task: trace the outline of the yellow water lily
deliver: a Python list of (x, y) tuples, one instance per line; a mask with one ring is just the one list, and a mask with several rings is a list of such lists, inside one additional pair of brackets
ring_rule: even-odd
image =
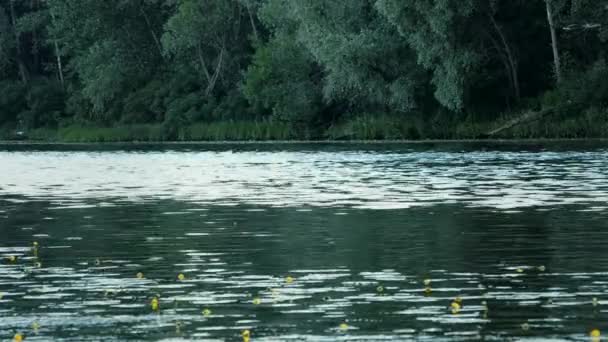
[(523, 273), (524, 271), (524, 269), (522, 268), (518, 268), (515, 270), (519, 273)]
[(32, 330), (37, 334), (40, 327), (39, 323), (37, 322), (33, 322), (32, 325)]
[(253, 299), (252, 302), (254, 305), (258, 305), (261, 304), (261, 299), (257, 297)]
[(11, 255), (7, 257), (6, 256), (6, 260), (10, 263), (15, 263), (17, 261), (17, 257), (13, 255)]
[(289, 284), (293, 283), (295, 279), (293, 277), (289, 276), (287, 276), (285, 280), (286, 283)]
[(250, 337), (251, 335), (250, 331), (246, 329), (247, 330), (245, 330), (241, 333), (242, 339), (243, 337), (243, 342), (248, 342), (250, 341)]
[(142, 279), (144, 278), (144, 274), (142, 272), (138, 272), (136, 275), (137, 280), (138, 279)]
[(596, 338), (598, 338), (602, 335), (601, 334), (600, 330), (596, 329), (593, 329), (590, 333), (590, 337), (598, 339)]
[(424, 282), (424, 285), (428, 287), (428, 285), (429, 287), (431, 283), (431, 279), (424, 279), (423, 284)]
[(151, 307), (153, 311), (159, 311), (160, 307), (159, 299), (156, 297), (154, 297), (151, 301)]
[(452, 314), (457, 314), (459, 313), (461, 309), (461, 305), (460, 304), (456, 302), (452, 302), (450, 308), (451, 306), (451, 310)]
[(342, 323), (339, 325), (339, 329), (343, 331), (348, 330), (349, 328), (348, 324), (346, 323)]
[(22, 342), (24, 338), (22, 334), (18, 333), (14, 335), (13, 340), (15, 342)]
[(462, 298), (459, 296), (457, 296), (454, 300), (454, 302), (459, 303), (457, 304), (462, 304)]
[(177, 277), (179, 281), (184, 281), (186, 278), (184, 274), (180, 273)]
[(426, 286), (424, 290), (425, 294), (426, 295), (430, 295), (432, 293), (432, 289), (431, 288), (427, 286), (427, 288)]
[(213, 313), (212, 312), (210, 309), (206, 308), (202, 311), (203, 316), (209, 316)]

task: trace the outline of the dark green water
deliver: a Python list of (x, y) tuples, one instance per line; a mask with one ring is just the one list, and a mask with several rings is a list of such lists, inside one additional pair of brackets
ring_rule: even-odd
[[(493, 144), (353, 145), (84, 145), (78, 146), (0, 145), (0, 339), (9, 339), (19, 331), (29, 340), (212, 340), (241, 341), (241, 331), (250, 329), (253, 341), (514, 340), (524, 339), (589, 340), (589, 331), (596, 328), (608, 334), (608, 147), (600, 143), (559, 143)], [(449, 308), (455, 297), (462, 297), (462, 309), (454, 315)], [(153, 312), (149, 303), (154, 296), (160, 296), (160, 313)], [(430, 279), (432, 292), (426, 295), (424, 279)], [(37, 254), (32, 247), (33, 241), (40, 243)], [(135, 277), (141, 271), (146, 279)]]

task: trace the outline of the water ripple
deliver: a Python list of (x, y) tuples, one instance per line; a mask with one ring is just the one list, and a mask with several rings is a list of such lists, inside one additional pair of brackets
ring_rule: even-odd
[[(139, 153), (115, 151), (109, 152), (0, 152), (1, 194), (22, 195), (34, 198), (53, 199), (57, 208), (88, 208), (98, 204), (85, 203), (89, 198), (134, 201), (147, 201), (167, 198), (220, 205), (245, 204), (280, 207), (299, 207), (306, 206), (396, 209), (445, 203), (461, 203), (475, 207), (489, 207), (504, 210), (526, 207), (540, 207), (561, 204), (594, 203), (594, 210), (608, 209), (608, 153), (605, 149), (589, 152), (516, 152), (494, 151), (461, 153), (437, 152), (370, 153), (365, 151), (319, 152), (223, 152), (155, 152)], [(164, 213), (168, 215), (187, 215), (189, 211)]]

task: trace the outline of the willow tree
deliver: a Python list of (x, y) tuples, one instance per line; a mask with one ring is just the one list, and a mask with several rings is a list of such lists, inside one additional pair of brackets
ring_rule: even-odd
[(375, 8), (372, 0), (333, 1), (329, 0), (302, 0), (292, 4), (289, 14), (297, 24), (297, 37), (322, 68), (324, 73), (323, 88), (324, 97), (328, 101), (348, 101), (361, 109), (400, 112), (408, 112), (419, 106), (416, 96), (425, 83), (425, 75), (416, 63), (416, 58), (406, 41), (397, 31)]
[(418, 63), (432, 72), (432, 84), (436, 87), (435, 96), (440, 103), (451, 110), (461, 110), (465, 104), (468, 76), (475, 68), (481, 59), (475, 47), (478, 36), (471, 34), (473, 26), (469, 20), (474, 14), (476, 9), (474, 0), (426, 0), (416, 1), (378, 0), (375, 7), (394, 25), (416, 53)]
[(297, 39), (296, 35), (298, 24), (292, 17), (286, 15), (290, 10), (292, 4), (291, 0), (269, 0), (259, 8), (258, 15), (264, 28), (269, 32), (269, 36), (263, 41), (257, 41), (255, 54), (246, 72), (242, 89), (245, 96), (252, 106), (254, 112), (264, 115), (271, 115), (276, 119), (295, 124), (304, 123), (310, 123), (319, 113), (322, 107), (320, 83), (321, 75), (320, 68), (304, 45)]
[(209, 96), (217, 90), (218, 84), (222, 82), (226, 85), (236, 85), (247, 47), (249, 33), (255, 28), (255, 24), (249, 26), (253, 19), (249, 17), (248, 7), (240, 1), (232, 0), (219, 1), (211, 0), (180, 0), (175, 13), (170, 17), (165, 25), (165, 31), (161, 39), (164, 51), (170, 57), (174, 64), (191, 69), (198, 73), (204, 96)]
[[(70, 72), (70, 78), (79, 85), (71, 94), (73, 99), (81, 99), (89, 103), (93, 119), (114, 120), (122, 113), (125, 99), (134, 88), (141, 87), (153, 77), (163, 62), (158, 37), (162, 31), (163, 16), (168, 15), (162, 0), (133, 1), (119, 0), (106, 1), (86, 0), (72, 0), (56, 1), (49, 1), (51, 17), (52, 40), (61, 46), (61, 56), (65, 58), (66, 67)], [(80, 110), (87, 112), (86, 108)]]
[[(520, 71), (521, 67), (520, 63), (522, 42), (516, 37), (529, 37), (533, 33), (525, 30), (537, 30), (535, 23), (521, 24), (536, 14), (533, 10), (537, 8), (530, 3), (501, 0), (422, 0), (418, 1), (376, 0), (375, 5), (378, 10), (397, 30), (415, 52), (419, 64), (432, 73), (431, 83), (435, 88), (435, 98), (445, 107), (454, 111), (461, 111), (470, 103), (476, 101), (471, 93), (474, 88), (480, 90), (479, 79), (498, 78), (492, 64), (501, 64), (506, 81), (503, 86), (498, 85), (494, 87), (510, 89), (511, 97), (517, 103), (522, 95)], [(520, 13), (518, 20), (514, 17), (513, 13)]]
[[(322, 94), (323, 106), (333, 111), (348, 112), (411, 112), (421, 105), (417, 98), (425, 90), (426, 76), (424, 70), (417, 65), (415, 55), (394, 27), (374, 8), (372, 0), (335, 1), (327, 0), (305, 0), (296, 2), (287, 0), (267, 0), (259, 12), (270, 35), (269, 41), (260, 47), (246, 78), (246, 95), (256, 103), (272, 107), (273, 112), (293, 118), (298, 115), (303, 118), (312, 116), (310, 112), (319, 110), (319, 99)], [(265, 85), (274, 88), (276, 93), (256, 89)], [(281, 89), (291, 89), (282, 95)]]

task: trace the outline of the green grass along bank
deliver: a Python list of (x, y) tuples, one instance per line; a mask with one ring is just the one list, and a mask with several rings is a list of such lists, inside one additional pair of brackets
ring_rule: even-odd
[[(168, 127), (162, 124), (117, 125), (110, 127), (103, 127), (88, 125), (72, 125), (56, 128), (39, 128), (17, 134), (16, 128), (6, 127), (0, 130), (0, 140), (22, 140), (47, 142), (85, 143), (94, 142), (134, 142), (191, 141), (263, 141), (312, 140), (418, 140), (441, 139), (478, 139), (518, 115), (509, 115), (493, 121), (476, 120), (473, 116), (446, 118), (431, 118), (424, 120), (417, 118), (399, 117), (387, 115), (362, 115), (322, 128), (312, 128), (308, 126), (300, 126), (279, 121), (265, 120), (254, 121), (236, 120), (192, 124), (179, 127)], [(522, 123), (508, 129), (493, 137), (503, 139), (559, 139), (608, 138), (608, 112), (587, 110), (579, 113), (559, 113), (533, 121)]]

